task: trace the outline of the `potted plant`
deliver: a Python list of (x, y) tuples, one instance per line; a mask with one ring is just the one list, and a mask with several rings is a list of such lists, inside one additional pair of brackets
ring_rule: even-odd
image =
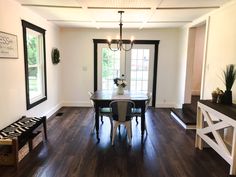
[(224, 83), (226, 87), (226, 91), (224, 93), (223, 99), (223, 103), (226, 104), (231, 105), (232, 103), (232, 92), (231, 90), (233, 85), (236, 78), (236, 70), (235, 65), (231, 64), (226, 66), (226, 70), (224, 71), (223, 72), (224, 79)]
[(124, 88), (126, 87), (127, 83), (124, 78), (124, 75), (122, 75), (122, 78), (115, 78), (114, 80), (114, 84), (118, 87), (117, 92), (118, 95), (123, 95), (124, 93)]

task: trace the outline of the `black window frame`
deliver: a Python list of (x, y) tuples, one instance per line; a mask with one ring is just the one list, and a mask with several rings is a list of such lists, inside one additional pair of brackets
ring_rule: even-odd
[[(25, 73), (25, 80), (26, 98), (26, 106), (27, 110), (28, 110), (43, 102), (47, 100), (47, 84), (46, 65), (46, 51), (45, 38), (45, 34), (46, 30), (31, 23), (24, 20), (22, 20), (23, 36), (24, 57)], [(44, 72), (43, 72), (44, 90), (44, 94), (42, 98), (32, 103), (30, 103), (30, 94), (29, 86), (28, 65), (28, 61), (27, 42), (27, 28), (42, 34), (43, 38), (43, 66), (44, 64), (43, 68)]]

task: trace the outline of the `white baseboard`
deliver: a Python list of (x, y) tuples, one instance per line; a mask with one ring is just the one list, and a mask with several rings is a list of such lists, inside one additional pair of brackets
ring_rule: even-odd
[(157, 103), (155, 107), (158, 108), (182, 108), (182, 104), (180, 103)]
[(48, 118), (52, 115), (62, 107), (62, 103), (60, 103), (58, 104), (52, 108), (47, 112), (45, 114), (46, 117)]
[(180, 103), (182, 104), (178, 103), (180, 104), (175, 104), (175, 107), (174, 108), (178, 109), (182, 109), (182, 105), (184, 104)]
[(91, 103), (89, 102), (81, 102), (83, 101), (76, 102), (64, 101), (62, 105), (66, 107), (91, 107)]
[[(75, 102), (67, 101), (63, 101), (62, 106), (68, 107), (72, 106), (70, 107), (91, 107), (91, 103), (89, 102), (85, 102), (81, 101)], [(182, 104), (178, 103), (179, 104), (175, 103), (159, 103), (158, 105), (157, 103), (155, 107), (158, 108), (182, 108)]]
[(170, 103), (157, 103), (155, 107), (158, 108), (173, 108), (174, 106), (174, 104)]

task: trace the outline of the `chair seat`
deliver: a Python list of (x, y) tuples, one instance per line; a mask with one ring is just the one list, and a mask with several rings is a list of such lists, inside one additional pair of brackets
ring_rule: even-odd
[(141, 112), (141, 108), (132, 108), (132, 114), (135, 115), (139, 114), (140, 116)]
[(109, 107), (105, 107), (100, 109), (100, 114), (107, 115), (111, 113), (111, 109)]

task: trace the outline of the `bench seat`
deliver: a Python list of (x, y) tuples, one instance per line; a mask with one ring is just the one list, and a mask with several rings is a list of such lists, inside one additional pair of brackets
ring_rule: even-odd
[(47, 140), (46, 123), (46, 117), (38, 117), (40, 118), (32, 117), (26, 117), (24, 116), (18, 120), (10, 125), (1, 130), (0, 131), (0, 165), (14, 165), (17, 169), (18, 167), (19, 155), (19, 150), (28, 143), (29, 149), (30, 152), (33, 148), (33, 139), (41, 132), (36, 130), (40, 125), (43, 125), (44, 133), (45, 140)]

